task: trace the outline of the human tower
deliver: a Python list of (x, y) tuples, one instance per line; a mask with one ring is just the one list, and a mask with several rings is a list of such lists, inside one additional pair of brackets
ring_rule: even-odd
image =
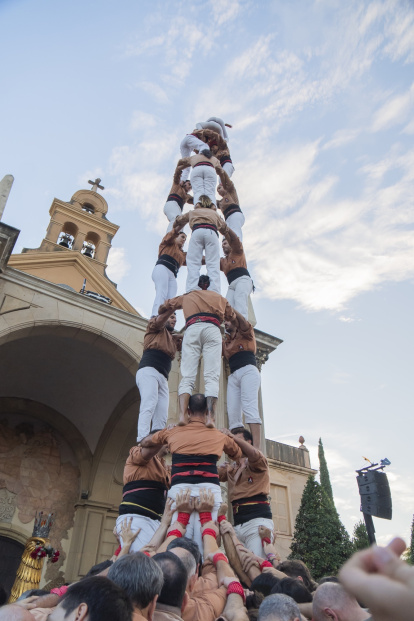
[[(144, 339), (144, 351), (136, 377), (141, 399), (138, 425), (137, 446), (132, 447), (124, 469), (124, 485), (118, 527), (125, 517), (131, 518), (140, 532), (134, 545), (136, 550), (146, 545), (158, 527), (164, 511), (166, 493), (175, 502), (178, 493), (190, 494), (195, 503), (207, 489), (214, 499), (212, 515), (215, 520), (222, 500), (219, 481), (228, 481), (228, 495), (232, 505), (235, 525), (241, 540), (258, 554), (263, 553), (259, 527), (274, 530), (269, 500), (270, 482), (267, 461), (260, 449), (261, 425), (258, 403), (260, 376), (256, 363), (256, 344), (253, 326), (248, 320), (248, 300), (254, 286), (247, 267), (242, 241), (244, 218), (232, 177), (234, 169), (230, 155), (226, 126), (221, 119), (213, 117), (197, 125), (193, 132), (185, 136), (180, 145), (181, 155), (173, 176), (173, 183), (164, 208), (168, 221), (167, 232), (160, 243), (158, 259), (152, 274), (156, 292), (153, 308)], [(178, 390), (179, 402), (179, 420), (177, 425), (166, 428), (169, 401), (168, 378), (177, 350), (181, 350), (181, 379)], [(215, 421), (222, 355), (228, 361), (230, 369), (227, 392), (229, 430), (216, 430)], [(185, 537), (196, 540), (202, 552), (202, 513), (195, 509), (186, 528)], [(192, 395), (201, 355), (203, 359), (205, 394)], [(187, 268), (186, 293), (177, 296), (177, 273), (185, 264)], [(185, 320), (185, 336), (174, 332), (176, 312), (183, 309)], [(226, 275), (228, 283), (226, 297), (221, 296), (220, 269)], [(188, 223), (192, 232), (187, 252), (182, 251), (187, 236), (182, 229)], [(168, 449), (172, 456), (171, 473), (166, 467), (163, 457)], [(220, 467), (216, 464), (224, 452), (233, 462)], [(220, 257), (219, 232), (223, 237), (221, 244), (224, 256)], [(199, 275), (203, 264), (207, 267), (207, 275)], [(183, 214), (185, 203), (194, 207)], [(250, 432), (243, 425), (243, 413)], [(225, 325), (224, 341), (220, 328)], [(176, 511), (173, 522), (180, 517)]]
[[(259, 449), (261, 420), (258, 407), (258, 393), (260, 385), (260, 375), (256, 365), (256, 345), (253, 327), (248, 321), (248, 300), (254, 286), (248, 270), (242, 242), (242, 228), (245, 221), (234, 184), (231, 179), (234, 169), (230, 155), (226, 125), (218, 117), (211, 117), (208, 121), (197, 124), (193, 132), (185, 136), (180, 145), (182, 158), (178, 161), (173, 177), (173, 183), (163, 211), (169, 220), (166, 234), (160, 243), (158, 259), (152, 274), (156, 292), (152, 312), (144, 342), (144, 353), (137, 375), (137, 384), (141, 394), (141, 403), (138, 425), (138, 442), (147, 435), (152, 427), (158, 429), (165, 427), (168, 414), (168, 376), (177, 348), (181, 349), (181, 380), (178, 391), (180, 411), (179, 425), (185, 424), (189, 397), (193, 392), (200, 356), (203, 355), (205, 391), (208, 402), (208, 425), (214, 425), (222, 355), (228, 360), (230, 368), (227, 396), (229, 429), (242, 427), (242, 412), (253, 436), (255, 446)], [(187, 266), (186, 293), (177, 297), (177, 274), (182, 265)], [(173, 332), (176, 321), (175, 312), (183, 308), (186, 323), (184, 337)], [(221, 294), (220, 269), (227, 276), (228, 288), (225, 299)], [(182, 250), (187, 237), (182, 229), (187, 223), (192, 230), (187, 253)], [(200, 276), (200, 267), (205, 264), (208, 276)], [(183, 214), (185, 203), (193, 204), (194, 208)], [(220, 327), (224, 320), (226, 334), (223, 342)], [(221, 244), (224, 256), (220, 258), (219, 231), (223, 236)], [(221, 198), (217, 201), (216, 190)]]

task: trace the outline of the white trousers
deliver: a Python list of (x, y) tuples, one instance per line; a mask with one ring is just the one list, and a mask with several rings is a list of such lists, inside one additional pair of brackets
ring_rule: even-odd
[(205, 251), (205, 262), (208, 274), (211, 282), (209, 290), (221, 293), (220, 272), (220, 246), (218, 236), (213, 229), (199, 228), (192, 232), (188, 248), (186, 260), (187, 268), (186, 291), (187, 293), (194, 290), (198, 290), (198, 282), (200, 275), (200, 270), (202, 263), (203, 251)]
[(230, 179), (235, 170), (233, 164), (229, 162), (226, 162), (222, 167), (229, 177)]
[(238, 538), (243, 545), (257, 556), (263, 558), (267, 558), (263, 550), (262, 542), (258, 530), (260, 525), (270, 529), (272, 533), (272, 540), (274, 540), (274, 525), (273, 520), (266, 518), (255, 518), (243, 524), (233, 527)]
[(186, 393), (191, 395), (193, 391), (197, 374), (200, 357), (202, 354), (204, 363), (204, 381), (205, 387), (204, 392), (205, 396), (218, 397), (221, 364), (222, 344), (221, 330), (218, 327), (209, 323), (199, 322), (191, 325), (186, 329), (183, 339), (181, 361), (181, 372), (182, 378), (178, 390), (179, 395)]
[(243, 241), (242, 228), (245, 222), (245, 218), (243, 212), (235, 212), (228, 217), (226, 221), (227, 226), (233, 230), (239, 238), (241, 242)]
[(244, 275), (246, 276), (241, 276), (230, 283), (226, 296), (226, 298), (231, 306), (236, 310), (248, 321), (248, 302), (249, 296), (252, 292), (253, 288), (253, 283), (250, 276)]
[[(137, 552), (143, 547), (148, 544), (156, 530), (157, 530), (160, 524), (160, 520), (154, 520), (145, 516), (134, 514), (119, 515), (116, 521), (116, 527), (118, 535), (120, 534), (121, 523), (126, 519), (132, 518), (132, 522), (131, 527), (134, 532), (140, 528), (141, 530), (134, 542), (131, 544), (130, 553)], [(121, 539), (121, 548), (123, 545), (122, 536)]]
[(177, 293), (177, 280), (172, 272), (164, 265), (155, 265), (152, 274), (152, 279), (154, 283), (156, 292), (155, 299), (153, 304), (151, 316), (155, 316), (158, 315), (158, 307), (168, 299), (175, 297)]
[(214, 168), (208, 165), (201, 165), (192, 169), (191, 176), (191, 182), (194, 200), (194, 207), (196, 206), (199, 200), (200, 196), (204, 195), (208, 196), (212, 203), (216, 206), (216, 197), (215, 195), (217, 183), (217, 174)]
[(240, 368), (230, 374), (228, 378), (227, 397), (227, 403), (229, 426), (230, 430), (243, 426), (242, 415), (243, 411), (246, 423), (262, 423), (258, 407), (258, 394), (261, 382), (260, 373), (255, 365), (250, 364)]
[[(182, 158), (189, 157), (196, 148), (199, 152), (203, 149), (207, 149), (208, 145), (194, 135), (191, 134), (184, 137), (180, 144), (180, 150)], [(190, 172), (190, 167), (186, 167), (183, 171), (181, 175), (181, 181), (185, 181), (188, 180)]]
[[(168, 497), (175, 499), (178, 493), (187, 489), (190, 488), (192, 497), (199, 497), (199, 489), (210, 489), (213, 493), (215, 502), (212, 512), (212, 519), (216, 521), (218, 510), (222, 502), (222, 498), (220, 485), (218, 485), (206, 482), (206, 483), (189, 484), (183, 483), (173, 485), (168, 492)], [(197, 511), (193, 511), (190, 516), (190, 520), (186, 528), (186, 532), (185, 537), (196, 542), (200, 550), (202, 556), (203, 554), (203, 545), (201, 533), (201, 524), (199, 519), (199, 515)], [(178, 512), (176, 510), (172, 518), (172, 523), (174, 523), (178, 516)]]
[(176, 217), (182, 215), (182, 211), (180, 207), (176, 201), (171, 200), (166, 202), (163, 211), (169, 221), (169, 224), (167, 228), (167, 234), (172, 230), (174, 221)]
[(136, 377), (136, 381), (140, 394), (141, 399), (138, 423), (137, 443), (148, 435), (151, 429), (161, 429), (165, 427), (168, 416), (169, 396), (168, 383), (166, 378), (158, 371), (152, 367), (145, 367), (138, 370)]

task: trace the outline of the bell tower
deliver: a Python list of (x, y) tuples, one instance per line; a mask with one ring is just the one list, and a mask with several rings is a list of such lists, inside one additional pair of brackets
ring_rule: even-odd
[(95, 190), (105, 188), (100, 185), (100, 178), (89, 182), (93, 186), (91, 190), (78, 190), (68, 203), (55, 198), (49, 210), (51, 218), (45, 237), (38, 249), (23, 249), (23, 253), (33, 254), (33, 253), (58, 251), (79, 252), (93, 262), (93, 268), (104, 275), (112, 239), (120, 227), (107, 220), (106, 216), (108, 209), (108, 205), (104, 198)]
[(112, 304), (137, 315), (136, 310), (117, 292), (117, 285), (110, 280), (106, 274), (107, 261), (113, 238), (120, 227), (107, 219), (108, 203), (98, 191), (105, 188), (100, 184), (101, 179), (97, 179), (87, 182), (93, 186), (90, 190), (83, 189), (75, 192), (68, 203), (55, 197), (49, 210), (50, 220), (45, 236), (39, 247), (34, 249), (23, 248), (21, 255), (12, 255), (9, 261), (10, 266), (81, 293), (85, 291), (84, 281), (86, 278), (86, 289), (108, 298)]

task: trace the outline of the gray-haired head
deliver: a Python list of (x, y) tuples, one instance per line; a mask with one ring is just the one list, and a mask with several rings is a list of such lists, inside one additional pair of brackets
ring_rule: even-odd
[(141, 552), (129, 554), (119, 559), (113, 564), (108, 573), (108, 578), (124, 590), (130, 598), (134, 606), (141, 610), (145, 609), (149, 605), (156, 595), (160, 594), (163, 584), (163, 574), (158, 564)]
[(169, 551), (176, 555), (182, 562), (187, 572), (187, 589), (190, 589), (197, 578), (197, 566), (194, 557), (190, 552), (183, 548), (179, 547), (175, 547)]
[(260, 606), (259, 610), (258, 621), (300, 621), (301, 617), (298, 606), (292, 598), (283, 594), (275, 594), (267, 596)]
[(333, 612), (341, 618), (345, 620), (360, 621), (370, 618), (370, 614), (362, 609), (355, 598), (348, 594), (341, 584), (333, 582), (325, 582), (316, 589), (313, 599), (313, 619), (316, 621), (325, 621), (331, 617)]

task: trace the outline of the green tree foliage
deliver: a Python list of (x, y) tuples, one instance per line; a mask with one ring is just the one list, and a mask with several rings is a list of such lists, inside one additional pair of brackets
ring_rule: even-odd
[(352, 544), (354, 551), (362, 550), (370, 546), (368, 535), (364, 521), (361, 520), (355, 525), (352, 538)]
[(348, 533), (340, 520), (332, 501), (327, 495), (322, 487), (311, 475), (308, 480), (303, 493), (300, 507), (296, 518), (294, 536), (289, 559), (300, 559), (307, 565), (316, 581), (324, 576), (336, 574), (344, 562), (351, 556), (353, 549)]
[(413, 518), (411, 528), (411, 534), (410, 547), (407, 549), (406, 554), (406, 559), (405, 559), (410, 565), (414, 565), (414, 515)]
[(320, 483), (322, 487), (330, 499), (334, 502), (333, 494), (331, 485), (330, 478), (321, 438), (319, 438), (318, 453), (320, 467), (319, 471), (320, 475)]

